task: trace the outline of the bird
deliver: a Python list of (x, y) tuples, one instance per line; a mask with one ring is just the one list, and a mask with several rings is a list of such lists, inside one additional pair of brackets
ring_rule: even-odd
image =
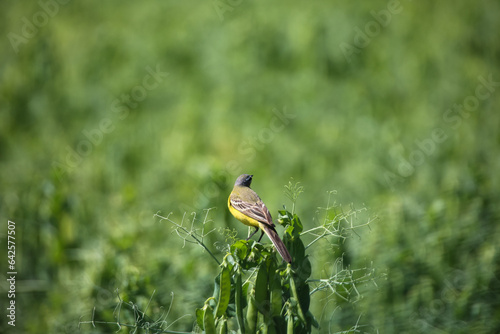
[(255, 231), (246, 239), (248, 240), (260, 230), (262, 232), (258, 242), (262, 239), (264, 232), (268, 236), (285, 262), (289, 263), (293, 262), (291, 256), (277, 232), (270, 213), (267, 207), (255, 191), (250, 188), (253, 176), (248, 174), (241, 174), (236, 180), (232, 191), (228, 199), (228, 206), (229, 210), (234, 217), (244, 224), (251, 227), (255, 227)]

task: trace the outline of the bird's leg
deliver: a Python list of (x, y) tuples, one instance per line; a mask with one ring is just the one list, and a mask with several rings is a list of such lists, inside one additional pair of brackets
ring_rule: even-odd
[(258, 242), (260, 243), (261, 240), (264, 234), (264, 231), (260, 231), (262, 232), (260, 238), (259, 236)]
[[(246, 240), (248, 240), (253, 236), (259, 231), (259, 229), (257, 226), (256, 229)], [(260, 239), (259, 240), (260, 242)]]

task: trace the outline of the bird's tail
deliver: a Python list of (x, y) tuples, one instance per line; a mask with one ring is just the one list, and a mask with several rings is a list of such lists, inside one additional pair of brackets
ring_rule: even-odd
[(262, 227), (267, 235), (274, 245), (278, 252), (286, 263), (291, 263), (292, 259), (288, 251), (283, 242), (274, 228), (266, 224), (261, 224)]

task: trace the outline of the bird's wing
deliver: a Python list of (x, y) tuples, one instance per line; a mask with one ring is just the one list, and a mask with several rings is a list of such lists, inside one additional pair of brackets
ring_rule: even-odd
[(249, 202), (243, 201), (240, 197), (235, 195), (230, 197), (230, 202), (233, 207), (237, 210), (246, 215), (258, 221), (269, 225), (274, 226), (271, 215), (269, 211), (263, 202), (259, 199), (255, 202)]

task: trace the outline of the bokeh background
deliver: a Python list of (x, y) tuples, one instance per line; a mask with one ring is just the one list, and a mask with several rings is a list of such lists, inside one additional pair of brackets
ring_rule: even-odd
[[(134, 302), (143, 310), (151, 299), (148, 314), (156, 319), (173, 304), (166, 320), (172, 330), (191, 331), (195, 308), (211, 295), (217, 266), (199, 246), (186, 244), (173, 232), (172, 225), (153, 216), (158, 211), (174, 220), (213, 230), (204, 240), (220, 259), (225, 238), (218, 228), (236, 228), (242, 238), (246, 232), (226, 211), (226, 200), (235, 178), (242, 172), (255, 174), (253, 188), (258, 191), (276, 218), (278, 209), (291, 204), (282, 190), (291, 178), (305, 187), (295, 206), (307, 230), (321, 223), (321, 210), (329, 201), (343, 207), (367, 208), (357, 216), (356, 225), (378, 217), (345, 241), (334, 238), (310, 250), (316, 277), (332, 272), (332, 264), (344, 254), (344, 268), (373, 270), (373, 280), (358, 286), (359, 294), (344, 300), (328, 293), (313, 295), (312, 303), (323, 333), (354, 330), (370, 333), (500, 333), (500, 135), (500, 42), (499, 1), (317, 1), (313, 2), (265, 1), (69, 1), (43, 0), (39, 2), (1, 1), (0, 75), (1, 277), (7, 273), (6, 237), (8, 220), (16, 222), (16, 328), (6, 324), (6, 280), (2, 279), (2, 314), (0, 324), (3, 333), (76, 333), (80, 320), (98, 320), (113, 321), (113, 311), (118, 302), (116, 288), (125, 302)], [(117, 325), (81, 325), (81, 333), (113, 333)], [(133, 321), (123, 305), (122, 321)]]

